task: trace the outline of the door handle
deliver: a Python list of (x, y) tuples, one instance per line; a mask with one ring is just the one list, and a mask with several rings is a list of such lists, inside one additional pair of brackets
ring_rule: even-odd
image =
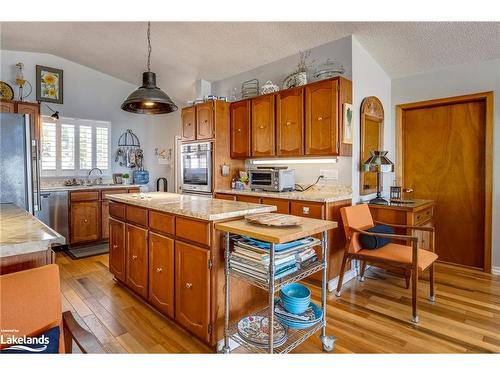
[(192, 287), (192, 283), (186, 283), (186, 285), (185, 285), (187, 289), (193, 288)]
[(156, 270), (157, 273), (160, 273), (164, 270), (160, 267), (158, 267)]
[(132, 258), (134, 260), (135, 260), (139, 257), (137, 255), (133, 255)]

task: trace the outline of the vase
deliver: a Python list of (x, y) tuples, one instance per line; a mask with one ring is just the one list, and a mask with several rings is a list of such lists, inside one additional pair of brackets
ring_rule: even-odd
[(307, 72), (300, 72), (296, 73), (296, 86), (301, 86), (307, 84)]

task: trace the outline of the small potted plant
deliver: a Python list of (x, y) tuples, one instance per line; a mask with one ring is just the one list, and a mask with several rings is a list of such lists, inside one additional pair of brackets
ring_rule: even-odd
[(130, 184), (130, 175), (127, 173), (123, 173), (122, 176), (122, 184), (126, 185)]

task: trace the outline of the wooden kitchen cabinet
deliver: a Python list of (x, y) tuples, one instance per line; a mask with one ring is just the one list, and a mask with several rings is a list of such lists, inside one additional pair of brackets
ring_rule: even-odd
[(70, 244), (93, 242), (99, 240), (101, 235), (101, 217), (100, 212), (101, 206), (101, 202), (97, 200), (93, 201), (79, 201), (71, 202), (70, 209)]
[(15, 103), (10, 101), (2, 101), (4, 100), (0, 101), (0, 112), (3, 113), (15, 113)]
[(211, 328), (209, 325), (210, 319), (210, 271), (209, 266), (210, 252), (211, 251), (179, 241), (175, 241), (175, 261), (176, 265), (175, 270), (175, 317), (177, 321), (195, 335), (207, 342), (210, 340)]
[(183, 141), (192, 140), (196, 139), (196, 107), (188, 107), (182, 109), (181, 117), (182, 119), (182, 125), (181, 136)]
[(275, 95), (266, 95), (251, 100), (251, 156), (255, 157), (266, 156), (275, 156)]
[(326, 80), (306, 86), (305, 91), (305, 154), (315, 156), (334, 155), (338, 155), (339, 151), (339, 138), (338, 119), (339, 113), (338, 90), (338, 80)]
[(150, 232), (149, 237), (149, 300), (157, 309), (171, 318), (174, 318), (174, 240), (170, 238), (154, 233)]
[(215, 196), (216, 199), (219, 199), (233, 201), (235, 200), (235, 196), (230, 194), (218, 193), (216, 193)]
[(240, 201), (250, 203), (255, 203), (259, 204), (261, 200), (261, 198), (257, 196), (239, 195), (236, 196), (236, 201)]
[(40, 139), (40, 107), (38, 103), (18, 102), (17, 105), (17, 113), (22, 114), (26, 114), (30, 116), (31, 129), (33, 133), (33, 135), (36, 139)]
[(285, 214), (290, 214), (290, 203), (288, 200), (271, 198), (262, 197), (261, 202), (263, 204), (269, 205), (273, 205), (277, 207), (277, 211), (273, 211), (276, 213)]
[(110, 271), (115, 277), (123, 282), (126, 282), (126, 246), (125, 248), (126, 240), (125, 223), (111, 218), (109, 220), (109, 267)]
[(148, 264), (148, 230), (126, 223), (126, 284), (133, 290), (144, 298), (148, 298), (148, 273), (149, 269)]
[(313, 218), (318, 219), (325, 219), (325, 205), (322, 203), (312, 202), (292, 201), (290, 211), (291, 215)]
[(304, 154), (303, 139), (304, 141), (304, 89), (301, 87), (279, 92), (276, 96), (276, 126), (277, 148), (276, 152), (277, 156), (300, 156)]
[(251, 111), (250, 100), (231, 103), (230, 112), (230, 129), (231, 137), (230, 141), (231, 153), (230, 152), (231, 158), (238, 159), (250, 157), (251, 148), (250, 141), (250, 121)]
[(213, 138), (214, 134), (214, 113), (213, 102), (207, 102), (202, 104), (196, 105), (196, 139), (199, 140), (209, 139)]
[(101, 202), (101, 239), (105, 240), (109, 238), (110, 227), (109, 226), (109, 221), (110, 217), (109, 212), (109, 201), (106, 200)]

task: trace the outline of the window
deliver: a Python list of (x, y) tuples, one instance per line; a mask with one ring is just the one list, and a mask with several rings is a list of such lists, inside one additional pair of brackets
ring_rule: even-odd
[(86, 175), (91, 168), (98, 167), (106, 174), (111, 174), (110, 158), (111, 126), (111, 122), (78, 119), (70, 118), (61, 118), (55, 121), (49, 117), (42, 115), (42, 151), (41, 156), (42, 176), (63, 176), (68, 177)]

